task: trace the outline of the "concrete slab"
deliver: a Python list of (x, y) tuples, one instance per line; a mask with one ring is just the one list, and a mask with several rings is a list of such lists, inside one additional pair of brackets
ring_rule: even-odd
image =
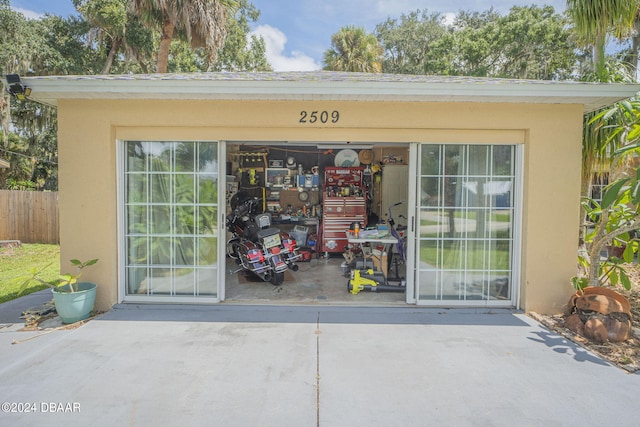
[[(639, 378), (614, 367), (576, 345), (552, 333), (523, 314), (501, 311), (407, 308), (294, 306), (289, 307), (230, 305), (211, 306), (120, 306), (76, 329), (57, 331), (11, 345), (13, 339), (27, 335), (8, 328), (0, 331), (0, 395), (10, 412), (0, 412), (0, 425), (110, 426), (114, 425), (353, 426), (425, 425), (548, 426), (617, 425), (636, 426), (635, 396), (640, 392)], [(25, 414), (25, 402), (34, 411)]]

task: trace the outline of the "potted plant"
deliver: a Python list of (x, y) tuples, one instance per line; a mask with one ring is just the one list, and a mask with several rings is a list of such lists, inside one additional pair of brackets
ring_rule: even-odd
[(80, 321), (88, 318), (94, 306), (97, 286), (94, 282), (84, 282), (79, 280), (85, 267), (91, 266), (97, 263), (99, 259), (94, 259), (83, 262), (77, 259), (71, 259), (71, 264), (76, 267), (76, 274), (72, 274), (68, 273), (60, 276), (57, 280), (50, 282), (43, 280), (39, 275), (44, 269), (37, 271), (35, 268), (31, 270), (30, 274), (24, 281), (21, 286), (21, 292), (28, 287), (31, 283), (36, 282), (51, 287), (56, 310), (62, 322), (68, 324)]

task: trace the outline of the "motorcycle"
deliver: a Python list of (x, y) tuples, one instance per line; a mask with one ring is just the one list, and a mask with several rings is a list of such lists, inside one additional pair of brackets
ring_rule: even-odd
[(260, 199), (243, 197), (239, 192), (231, 201), (232, 211), (226, 219), (226, 228), (233, 236), (227, 243), (227, 255), (236, 261), (241, 267), (233, 273), (245, 270), (249, 271), (263, 280), (277, 286), (283, 284), (285, 271), (289, 269), (297, 272), (298, 266), (294, 263), (302, 257), (298, 252), (296, 241), (289, 234), (271, 226), (271, 213), (260, 213)]

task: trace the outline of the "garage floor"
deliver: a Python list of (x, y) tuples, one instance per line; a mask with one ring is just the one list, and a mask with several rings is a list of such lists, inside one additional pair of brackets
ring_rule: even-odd
[[(287, 272), (284, 283), (280, 286), (274, 286), (250, 275), (246, 277), (245, 272), (229, 273), (237, 268), (232, 260), (227, 259), (226, 291), (225, 302), (231, 302), (266, 304), (325, 304), (348, 305), (405, 305), (405, 292), (380, 292), (362, 291), (355, 295), (348, 292), (347, 287), (348, 278), (343, 275), (341, 265), (345, 258), (333, 255), (329, 258), (314, 259), (309, 262), (298, 263), (299, 268), (297, 272)], [(400, 266), (399, 275), (404, 277), (404, 266)]]

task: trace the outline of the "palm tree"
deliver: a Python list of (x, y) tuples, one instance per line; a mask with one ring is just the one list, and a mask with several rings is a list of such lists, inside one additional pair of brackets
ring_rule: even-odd
[(97, 39), (99, 43), (104, 40), (108, 46), (109, 51), (104, 65), (101, 74), (109, 74), (114, 60), (124, 41), (127, 22), (126, 4), (127, 0), (107, 0), (103, 1), (81, 0), (73, 0), (74, 5), (92, 27), (90, 33), (92, 39)]
[(629, 57), (629, 61), (631, 65), (634, 72), (634, 76), (637, 76), (640, 46), (640, 7), (639, 7), (634, 20), (634, 29), (632, 37), (631, 52)]
[(169, 49), (172, 40), (176, 37), (182, 38), (189, 42), (192, 47), (205, 47), (209, 57), (209, 63), (213, 64), (218, 51), (223, 44), (226, 35), (228, 19), (238, 6), (238, 0), (130, 0), (131, 11), (140, 17), (148, 26), (160, 29), (160, 43), (158, 53), (156, 72), (161, 73), (167, 73)]
[[(636, 0), (566, 0), (567, 12), (584, 44), (592, 47), (593, 65), (596, 78), (601, 82), (609, 81), (612, 77), (605, 60), (605, 47), (607, 36), (613, 33), (616, 37), (621, 38), (631, 33), (640, 5), (640, 1)], [(614, 112), (604, 116), (599, 116), (600, 112), (594, 112), (586, 115), (583, 119), (582, 166), (581, 191), (581, 197), (590, 197), (592, 184), (596, 176), (610, 169), (610, 154), (617, 149), (617, 140), (610, 138), (609, 125), (608, 121), (613, 119)], [(580, 222), (584, 220), (586, 212), (582, 206), (580, 213)], [(581, 241), (583, 241), (585, 229), (581, 228)], [(598, 120), (593, 119), (598, 116)]]
[(107, 52), (105, 61), (100, 74), (109, 74), (115, 63), (119, 53), (124, 52), (124, 57), (128, 64), (131, 59), (135, 59), (139, 66), (144, 69), (146, 60), (152, 55), (152, 39), (150, 30), (142, 26), (138, 17), (128, 11), (129, 0), (72, 0), (76, 9), (90, 26), (87, 40), (89, 45), (97, 45), (96, 49), (101, 51), (103, 45)]
[(593, 48), (593, 57), (594, 71), (599, 78), (605, 75), (605, 47), (607, 35), (612, 34), (621, 39), (631, 33), (640, 4), (639, 0), (566, 0), (567, 11), (574, 25), (578, 35), (582, 37), (585, 44)]
[(342, 28), (332, 36), (332, 47), (325, 52), (324, 56), (325, 70), (339, 71), (358, 72), (379, 73), (382, 71), (383, 49), (374, 35), (366, 32), (365, 28), (352, 26), (348, 26)]

